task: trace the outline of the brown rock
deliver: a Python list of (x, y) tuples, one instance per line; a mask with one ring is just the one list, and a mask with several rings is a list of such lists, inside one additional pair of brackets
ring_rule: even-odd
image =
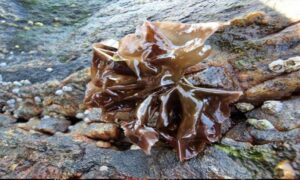
[(109, 140), (115, 139), (119, 137), (119, 129), (117, 125), (110, 123), (93, 123), (89, 125), (88, 125), (86, 129), (84, 131), (84, 135), (85, 135), (90, 138), (94, 139)]
[(96, 144), (97, 147), (104, 148), (110, 148), (111, 147), (111, 143), (103, 141), (97, 141)]
[(42, 109), (33, 102), (31, 101), (33, 100), (27, 100), (25, 101), (20, 103), (18, 109), (14, 111), (14, 115), (19, 118), (28, 119), (32, 118), (33, 117), (38, 116), (42, 111)]

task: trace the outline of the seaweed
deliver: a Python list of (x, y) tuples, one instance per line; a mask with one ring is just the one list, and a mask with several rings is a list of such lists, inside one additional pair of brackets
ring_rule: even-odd
[(230, 104), (238, 100), (242, 93), (238, 91), (225, 91), (225, 90), (196, 87), (189, 83), (185, 78), (185, 74), (191, 69), (208, 56), (210, 52), (210, 47), (204, 43), (214, 32), (224, 25), (223, 23), (210, 23), (188, 24), (165, 22), (151, 22), (147, 21), (132, 34), (127, 35), (118, 42), (112, 43), (105, 42), (94, 44), (94, 54), (91, 71), (91, 81), (87, 86), (85, 102), (88, 107), (99, 107), (103, 108), (102, 121), (121, 121), (126, 136), (134, 143), (141, 147), (145, 153), (150, 154), (151, 148), (157, 141), (162, 140), (177, 150), (180, 161), (192, 158), (202, 151), (210, 143), (218, 141), (221, 135), (221, 124), (230, 117)]

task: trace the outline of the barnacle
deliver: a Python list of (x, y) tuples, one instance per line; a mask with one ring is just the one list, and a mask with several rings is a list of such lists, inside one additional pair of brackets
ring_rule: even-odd
[(217, 141), (220, 137), (221, 124), (230, 117), (229, 105), (237, 100), (241, 96), (241, 92), (196, 87), (189, 83), (184, 77), (187, 70), (195, 66), (209, 55), (210, 47), (205, 44), (206, 39), (222, 26), (222, 23), (210, 23), (188, 24), (165, 22), (145, 22), (141, 27), (137, 28), (135, 34), (129, 34), (113, 45), (110, 45), (106, 42), (94, 44), (94, 54), (91, 72), (91, 81), (87, 86), (85, 102), (89, 107), (103, 107), (102, 121), (121, 121), (126, 136), (134, 143), (141, 147), (145, 152), (149, 154), (152, 146), (159, 140), (165, 141), (177, 150), (180, 160), (192, 158), (202, 151), (208, 143)]

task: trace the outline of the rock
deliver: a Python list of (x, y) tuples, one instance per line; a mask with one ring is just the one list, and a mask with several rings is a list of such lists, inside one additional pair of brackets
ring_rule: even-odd
[(111, 143), (103, 141), (97, 141), (96, 144), (97, 147), (104, 148), (110, 148), (112, 146)]
[(134, 144), (133, 143), (130, 147), (130, 150), (140, 150), (142, 149), (138, 146)]
[(25, 130), (29, 131), (31, 130), (35, 130), (38, 126), (40, 123), (40, 119), (36, 117), (32, 118), (30, 118), (28, 122), (24, 123), (18, 123), (17, 126), (18, 127)]
[(275, 129), (272, 123), (271, 124), (268, 120), (264, 119), (259, 120), (255, 119), (249, 119), (246, 121), (257, 129), (262, 130), (271, 130)]
[(296, 175), (296, 174), (292, 166), (291, 166), (289, 161), (288, 160), (284, 160), (280, 162), (279, 162), (275, 168), (275, 170), (276, 176), (280, 178), (281, 179), (294, 179)]
[(266, 119), (272, 123), (276, 129), (280, 130), (281, 131), (285, 131), (293, 129), (298, 128), (300, 127), (300, 120), (299, 118), (300, 116), (298, 107), (300, 106), (300, 97), (294, 97), (290, 99), (282, 101), (269, 101), (265, 102), (263, 106), (252, 111), (246, 114), (247, 118), (262, 119)]
[(102, 166), (98, 169), (101, 171), (108, 171), (108, 167), (106, 166)]
[(53, 70), (53, 68), (47, 68), (46, 71), (48, 72), (52, 72)]
[(83, 119), (85, 117), (84, 113), (77, 113), (75, 117), (78, 119)]
[(93, 123), (89, 125), (88, 125), (86, 129), (84, 131), (84, 135), (85, 135), (90, 138), (94, 139), (107, 140), (112, 140), (118, 138), (119, 136), (120, 131), (116, 124), (108, 123)]
[(63, 86), (62, 90), (65, 92), (70, 92), (74, 89), (72, 87), (68, 86)]
[(7, 66), (7, 63), (3, 62), (4, 63), (0, 63), (0, 67), (4, 67)]
[(241, 102), (242, 103), (238, 103), (235, 105), (238, 110), (245, 113), (246, 112), (250, 111), (254, 109), (254, 106), (253, 105), (249, 103)]
[(20, 90), (19, 88), (14, 88), (12, 91), (12, 93), (17, 94), (19, 94)]
[(85, 135), (83, 133), (87, 127), (89, 125), (85, 123), (86, 122), (81, 121), (72, 126), (70, 133), (71, 134), (75, 136), (79, 135), (83, 135), (81, 136)]
[(55, 91), (55, 95), (59, 96), (63, 95), (63, 90), (58, 89), (60, 90)]
[(206, 86), (214, 88), (221, 88), (225, 89), (232, 90), (235, 88), (232, 80), (230, 76), (225, 72), (225, 68), (221, 67), (217, 67), (211, 66), (212, 67), (208, 67), (202, 71), (188, 75), (187, 76), (187, 80), (194, 85), (197, 86), (201, 85), (202, 86)]
[(226, 133), (225, 137), (236, 141), (243, 142), (247, 142), (251, 143), (253, 142), (253, 138), (250, 134), (247, 127), (247, 123), (243, 122), (241, 123), (240, 123), (235, 126)]
[(29, 178), (37, 177), (44, 178), (61, 178), (66, 179), (74, 177), (80, 178), (95, 177), (109, 177), (154, 178), (221, 178), (273, 178), (273, 168), (280, 162), (289, 158), (293, 163), (297, 146), (291, 144), (288, 150), (285, 146), (265, 145), (259, 145), (251, 148), (237, 149), (222, 145), (214, 145), (208, 148), (202, 155), (183, 163), (179, 162), (174, 152), (166, 148), (155, 147), (152, 151), (152, 155), (148, 156), (140, 151), (119, 151), (108, 149), (99, 148), (94, 145), (73, 141), (71, 137), (65, 136), (47, 136), (42, 134), (38, 135), (29, 134), (15, 129), (0, 131), (0, 158), (1, 178), (7, 178), (12, 177)]
[(300, 138), (300, 129), (295, 129), (288, 131), (282, 131), (282, 132), (275, 130), (259, 130), (254, 128), (250, 128), (248, 132), (255, 141), (260, 143), (261, 144), (275, 142), (284, 142), (293, 140), (298, 139)]
[(67, 127), (71, 124), (70, 121), (68, 121), (62, 118), (58, 119), (58, 118), (49, 117), (45, 117), (41, 119), (40, 124), (34, 129), (36, 130), (45, 133), (53, 135), (54, 134), (57, 132), (64, 132), (69, 128)]
[[(162, 147), (155, 147), (150, 157), (139, 151), (119, 151), (108, 149), (97, 148), (94, 140), (85, 137), (83, 132), (89, 126), (82, 121), (75, 124), (69, 133), (63, 134), (58, 133), (50, 137), (39, 133), (34, 134), (30, 131), (23, 131), (14, 124), (20, 124), (14, 117), (2, 114), (5, 110), (8, 115), (17, 109), (20, 103), (19, 98), (24, 102), (28, 100), (34, 101), (42, 110), (43, 115), (57, 114), (61, 116), (75, 117), (77, 113), (82, 112), (86, 109), (82, 102), (86, 84), (89, 80), (90, 44), (103, 39), (112, 38), (117, 39), (133, 31), (137, 25), (146, 19), (153, 21), (160, 20), (186, 22), (231, 21), (231, 25), (223, 28), (209, 39), (213, 51), (201, 72), (196, 75), (191, 74), (187, 75), (193, 83), (203, 86), (243, 90), (245, 94), (241, 102), (248, 102), (258, 105), (265, 101), (286, 98), (300, 90), (299, 69), (293, 58), (299, 57), (299, 20), (289, 16), (296, 1), (244, 1), (232, 0), (220, 3), (209, 1), (198, 2), (194, 1), (160, 1), (159, 6), (156, 1), (136, 1), (132, 0), (118, 1), (83, 1), (73, 0), (72, 5), (64, 1), (51, 2), (7, 1), (0, 1), (0, 63), (0, 76), (4, 82), (0, 83), (0, 178), (81, 178), (85, 179), (100, 178), (220, 178), (274, 178), (274, 167), (279, 163), (288, 159), (295, 173), (295, 179), (299, 177), (299, 143), (294, 141), (299, 139), (299, 97), (293, 97), (289, 100), (282, 101), (283, 107), (280, 113), (270, 115), (259, 108), (247, 113), (247, 118), (268, 119), (278, 130), (259, 130), (249, 126), (244, 122), (237, 123), (226, 135), (221, 144), (212, 145), (202, 154), (187, 162), (179, 163), (174, 152)], [(269, 64), (280, 59), (286, 62), (291, 62), (290, 69), (278, 72), (269, 69)], [(72, 91), (66, 91), (60, 96), (54, 96), (56, 90), (61, 89), (65, 86), (72, 87)], [(16, 97), (12, 92), (12, 88), (20, 88), (20, 97)], [(297, 151), (281, 146), (282, 142), (286, 142)], [(52, 21), (55, 17), (48, 14), (59, 14), (59, 21)], [(43, 26), (32, 27), (36, 22), (42, 22)], [(42, 103), (35, 102), (35, 97), (41, 97)], [(28, 126), (28, 130), (31, 122), (39, 122), (30, 118)], [(34, 84), (24, 83), (23, 79), (27, 79)], [(14, 20), (15, 16), (22, 20)], [(254, 11), (264, 11), (248, 14)], [(256, 144), (271, 143), (263, 145)]]
[(28, 100), (26, 101), (20, 102), (18, 108), (14, 111), (14, 115), (19, 118), (27, 119), (27, 120), (31, 118), (39, 115), (40, 113), (41, 115), (42, 109), (33, 102)]
[(22, 83), (18, 81), (14, 81), (13, 84), (16, 86), (20, 86), (18, 87), (22, 86)]
[(234, 148), (243, 149), (251, 148), (253, 145), (250, 143), (246, 142), (242, 142), (236, 141), (232, 139), (225, 137), (226, 138), (222, 138), (221, 143), (223, 144)]
[(0, 114), (0, 128), (3, 127), (7, 127), (11, 126), (18, 121), (15, 119), (15, 118), (8, 115), (6, 115)]
[(36, 104), (40, 104), (42, 101), (40, 97), (38, 96), (36, 96), (35, 95), (34, 100)]
[(265, 101), (261, 108), (263, 112), (264, 110), (264, 112), (269, 114), (273, 114), (275, 115), (280, 113), (283, 107), (283, 104), (279, 101)]
[(14, 108), (15, 106), (16, 100), (15, 99), (11, 99), (6, 102), (10, 108), (11, 107)]
[(89, 123), (92, 122), (101, 122), (102, 109), (100, 108), (89, 108), (91, 109), (87, 109), (84, 113), (84, 114), (86, 117), (84, 118), (85, 122)]

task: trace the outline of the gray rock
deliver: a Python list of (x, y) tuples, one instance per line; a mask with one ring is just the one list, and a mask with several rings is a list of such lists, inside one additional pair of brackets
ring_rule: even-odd
[(35, 130), (49, 134), (55, 134), (57, 132), (63, 132), (67, 131), (68, 127), (71, 123), (63, 118), (58, 119), (58, 118), (49, 117), (45, 117), (41, 119), (40, 123), (35, 129)]
[(100, 108), (92, 108), (88, 109), (84, 112), (85, 118), (84, 118), (86, 122), (99, 122), (101, 121), (102, 109)]
[(249, 132), (254, 139), (258, 142), (262, 143), (279, 142), (284, 142), (293, 140), (298, 139), (300, 138), (300, 129), (294, 129), (289, 131), (285, 131), (281, 132), (276, 130), (270, 130), (266, 131), (264, 130), (260, 130), (253, 128), (254, 129), (250, 129)]
[(261, 109), (266, 113), (270, 114), (274, 114), (274, 115), (278, 114), (282, 111), (283, 107), (283, 106), (282, 102), (278, 101), (265, 101), (263, 105), (262, 104)]
[(266, 119), (272, 123), (276, 129), (277, 129), (281, 131), (285, 131), (300, 127), (299, 111), (300, 103), (300, 97), (293, 97), (291, 99), (279, 102), (277, 101), (268, 101), (260, 108), (258, 108), (246, 114), (247, 118), (262, 119)]
[[(295, 152), (293, 149), (294, 145), (290, 145), (289, 151), (283, 146), (276, 148), (282, 150), (277, 153), (271, 146), (258, 146), (254, 148), (245, 148), (242, 150), (236, 149), (221, 145), (209, 147), (203, 154), (189, 161), (182, 163), (177, 160), (175, 152), (165, 148), (155, 147), (152, 151), (152, 155), (148, 156), (140, 151), (118, 151), (114, 150), (97, 148), (95, 145), (78, 142), (74, 142), (70, 137), (63, 135), (59, 135), (49, 137), (42, 134), (29, 134), (19, 130), (10, 130), (10, 134), (5, 131), (0, 131), (0, 156), (4, 158), (0, 158), (1, 178), (15, 177), (24, 178), (80, 178), (119, 178), (123, 177), (148, 178), (247, 178), (272, 178), (272, 170), (276, 163), (284, 159), (292, 156)], [(283, 150), (287, 153), (278, 156)]]
[(18, 123), (17, 126), (18, 127), (25, 130), (29, 131), (31, 130), (35, 130), (40, 123), (40, 119), (36, 117), (32, 118), (30, 118), (28, 122), (24, 123)]
[(2, 114), (0, 114), (0, 128), (3, 127), (7, 127), (11, 126), (15, 123), (16, 123), (17, 120), (14, 118), (10, 116)]

